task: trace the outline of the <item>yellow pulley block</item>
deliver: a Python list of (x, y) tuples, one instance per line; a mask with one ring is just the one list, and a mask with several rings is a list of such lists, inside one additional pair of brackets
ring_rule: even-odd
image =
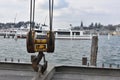
[(33, 31), (29, 31), (27, 37), (27, 50), (29, 53), (42, 52), (49, 52), (47, 53), (52, 52), (54, 52), (55, 40), (54, 33), (52, 32), (48, 32), (45, 34), (37, 33), (40, 35), (35, 34), (38, 32)]

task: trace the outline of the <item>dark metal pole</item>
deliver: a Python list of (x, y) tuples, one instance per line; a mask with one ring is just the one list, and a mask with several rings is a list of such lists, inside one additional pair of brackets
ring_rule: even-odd
[(51, 0), (49, 0), (49, 15), (50, 23), (49, 21), (50, 27), (50, 32), (51, 30)]
[(34, 22), (35, 10), (35, 0), (33, 2), (33, 30), (34, 28), (35, 22)]
[(49, 0), (49, 12), (50, 24), (50, 32), (52, 32), (52, 28), (53, 16), (53, 7), (54, 1), (52, 0), (52, 3), (51, 0)]
[[(51, 15), (51, 21), (53, 27), (53, 10), (54, 0), (52, 0), (52, 4)], [(52, 28), (51, 26), (51, 30), (52, 32)]]
[(32, 24), (31, 26), (32, 18), (32, 0), (31, 0), (30, 5), (30, 32), (31, 30)]
[(53, 15), (53, 0), (52, 1), (50, 0), (49, 1), (49, 12), (50, 24), (50, 39), (49, 42), (51, 46), (52, 44), (52, 25)]

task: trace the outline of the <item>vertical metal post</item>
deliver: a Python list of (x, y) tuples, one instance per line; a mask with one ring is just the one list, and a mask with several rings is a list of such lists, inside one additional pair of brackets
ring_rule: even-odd
[(20, 61), (20, 59), (18, 59), (18, 64)]
[(118, 63), (117, 68), (119, 68), (119, 64)]
[(89, 67), (89, 63), (87, 63), (88, 68)]
[(90, 59), (91, 57), (90, 62), (92, 66), (96, 66), (97, 57), (98, 47), (98, 36), (93, 36), (92, 39), (91, 51), (91, 55)]
[(7, 58), (5, 58), (5, 63), (7, 60)]
[(11, 58), (11, 62), (13, 62), (13, 58)]
[(87, 65), (87, 57), (83, 57), (82, 60), (82, 65)]
[(104, 62), (102, 65), (102, 68), (104, 68)]
[(109, 68), (112, 68), (112, 64), (109, 64)]

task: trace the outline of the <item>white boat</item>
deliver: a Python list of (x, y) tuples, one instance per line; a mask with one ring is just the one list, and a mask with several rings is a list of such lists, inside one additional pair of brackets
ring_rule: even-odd
[[(26, 25), (22, 25), (17, 31), (15, 36), (17, 37), (15, 38), (26, 38), (27, 36), (27, 34), (30, 29), (30, 25), (28, 24)], [(42, 27), (38, 25), (36, 25), (38, 26), (34, 28), (35, 31), (39, 33), (43, 32), (41, 33), (45, 32), (44, 33), (46, 32), (46, 34), (49, 29), (48, 27), (43, 27), (42, 25)]]
[(0, 32), (0, 36), (3, 36), (5, 38), (10, 38), (10, 37), (14, 38), (15, 34), (16, 34), (17, 30), (16, 28), (10, 28), (8, 29), (1, 29)]
[(67, 40), (88, 40), (92, 39), (92, 35), (88, 34), (90, 35), (86, 34), (83, 33), (86, 31), (81, 30), (77, 30), (65, 29), (59, 29), (55, 31), (55, 37), (56, 39)]
[[(85, 34), (85, 31), (81, 30), (77, 30), (67, 29), (55, 29), (57, 30), (53, 30), (55, 34), (55, 39), (66, 40), (88, 40), (92, 39), (92, 35), (88, 34)], [(19, 28), (16, 34), (17, 38), (26, 38), (26, 36), (30, 28), (31, 27), (27, 27), (21, 26), (20, 30)], [(47, 33), (49, 31), (49, 27), (47, 26), (43, 26), (43, 25), (39, 27), (34, 29), (36, 31), (39, 33)]]
[(29, 30), (28, 30), (22, 29), (24, 30), (17, 30), (17, 32), (15, 36), (17, 37), (15, 38), (26, 38), (27, 34)]

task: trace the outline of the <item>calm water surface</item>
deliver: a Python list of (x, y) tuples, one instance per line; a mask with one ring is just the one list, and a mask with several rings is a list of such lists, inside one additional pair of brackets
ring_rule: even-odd
[[(84, 56), (88, 57), (88, 61), (90, 58), (91, 44), (91, 40), (56, 40), (55, 51), (54, 53), (45, 53), (46, 57), (46, 58), (49, 62), (50, 63), (57, 64), (74, 65), (81, 65), (81, 61), (83, 56)], [(120, 64), (120, 36), (111, 36), (109, 41), (107, 36), (101, 36), (99, 37), (98, 50), (98, 55), (97, 62), (98, 64), (103, 63), (117, 65), (115, 64)], [(19, 59), (23, 62), (30, 62), (30, 56), (34, 54), (27, 53), (26, 48), (26, 40), (24, 39), (18, 39), (17, 41), (13, 39), (5, 39), (2, 37), (0, 37), (0, 61), (4, 61), (4, 60), (6, 57), (9, 61), (12, 57), (13, 58), (15, 59), (13, 60), (17, 62), (17, 59)], [(37, 54), (36, 52), (35, 54)]]

